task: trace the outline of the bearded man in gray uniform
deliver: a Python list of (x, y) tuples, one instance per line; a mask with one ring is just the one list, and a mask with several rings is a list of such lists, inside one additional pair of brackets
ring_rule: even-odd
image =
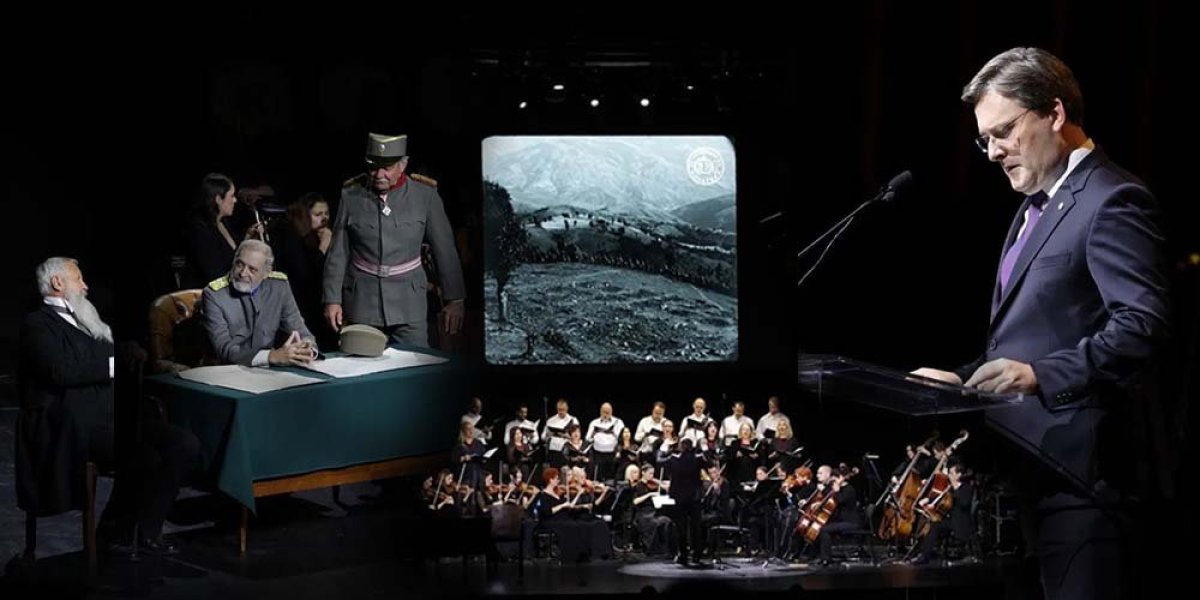
[(285, 274), (271, 270), (275, 259), (269, 245), (254, 239), (243, 241), (237, 250), (230, 274), (208, 283), (202, 295), (205, 330), (216, 354), (223, 363), (250, 366), (294, 365), (303, 366), (317, 357), (315, 339), (303, 321)]
[(427, 278), (421, 262), (421, 243), (428, 242), (437, 265), (445, 304), (440, 313), (439, 323), (449, 335), (457, 334), (463, 322), (465, 289), (452, 229), (446, 216), (442, 200), (429, 179), (404, 173), (408, 163), (406, 136), (386, 136), (369, 133), (366, 157), (369, 171), (347, 182), (343, 189), (324, 268), (323, 297), (326, 318), (336, 332), (349, 323), (372, 325), (388, 333), (391, 342), (428, 347), (427, 306)]

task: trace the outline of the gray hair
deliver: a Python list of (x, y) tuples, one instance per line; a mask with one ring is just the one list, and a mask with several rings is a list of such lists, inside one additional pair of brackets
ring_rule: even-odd
[(235, 253), (235, 259), (241, 256), (244, 251), (256, 251), (262, 253), (265, 259), (265, 266), (267, 271), (273, 270), (274, 260), (273, 251), (269, 245), (259, 240), (253, 239), (247, 239), (239, 244)]
[(1081, 90), (1071, 70), (1058, 58), (1042, 49), (1029, 47), (1017, 47), (993, 57), (972, 79), (963, 89), (961, 97), (963, 102), (974, 105), (989, 92), (997, 93), (1041, 114), (1047, 114), (1054, 108), (1056, 98), (1062, 100), (1067, 120), (1077, 125), (1083, 125), (1084, 105)]
[(62, 276), (66, 275), (67, 266), (71, 264), (78, 265), (78, 261), (72, 258), (62, 257), (51, 257), (46, 260), (36, 268), (36, 276), (39, 293), (44, 297), (51, 295), (54, 291), (52, 283), (52, 278), (57, 275)]

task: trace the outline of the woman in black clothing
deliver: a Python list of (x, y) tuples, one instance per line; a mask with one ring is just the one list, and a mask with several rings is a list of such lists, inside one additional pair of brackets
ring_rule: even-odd
[(542, 522), (548, 522), (560, 519), (565, 519), (566, 515), (560, 512), (574, 509), (565, 497), (565, 486), (561, 486), (560, 472), (558, 468), (550, 467), (543, 470), (543, 481), (545, 485), (534, 502), (533, 510), (537, 519)]
[(466, 516), (485, 516), (489, 514), (491, 507), (499, 501), (499, 494), (493, 494), (491, 488), (495, 488), (493, 476), (490, 472), (484, 472), (480, 487), (474, 491), (469, 499), (469, 514)]
[(473, 424), (465, 420), (461, 425), (458, 443), (452, 451), (452, 463), (461, 475), (461, 479), (458, 483), (468, 485), (473, 489), (477, 489), (482, 478), (482, 459), (485, 449), (483, 442), (475, 437), (475, 430)]
[(585, 468), (589, 467), (591, 463), (590, 452), (590, 447), (583, 442), (581, 429), (578, 425), (572, 424), (567, 428), (568, 440), (564, 445), (562, 450), (564, 457), (564, 464), (566, 468), (580, 467)]
[(679, 442), (679, 438), (676, 434), (674, 424), (670, 420), (664, 419), (662, 422), (662, 427), (663, 433), (661, 439), (656, 443), (655, 450), (654, 459), (657, 464), (661, 465), (664, 461), (659, 459), (665, 454), (669, 454), (676, 451)]
[(763, 454), (759, 449), (759, 443), (753, 440), (754, 430), (747, 424), (743, 424), (739, 430), (739, 439), (729, 446), (726, 452), (727, 460), (731, 463), (727, 472), (733, 482), (738, 484), (755, 480), (755, 469), (761, 464)]
[(519, 504), (522, 509), (529, 510), (531, 506), (540, 494), (540, 490), (535, 486), (528, 482), (521, 470), (516, 470), (512, 472), (511, 479), (507, 487), (508, 491), (503, 493), (501, 500), (507, 503)]
[(554, 531), (557, 538), (560, 551), (560, 559), (566, 562), (575, 562), (592, 557), (599, 558), (611, 552), (611, 540), (608, 536), (607, 525), (599, 520), (582, 521), (571, 518), (576, 513), (587, 510), (587, 505), (574, 503), (567, 495), (566, 486), (560, 486), (560, 471), (555, 467), (545, 469), (543, 477), (546, 485), (535, 502), (534, 511), (538, 518), (540, 527)]
[(309, 193), (302, 196), (287, 208), (288, 220), (279, 224), (272, 233), (273, 246), (276, 256), (276, 270), (286, 273), (298, 306), (306, 323), (316, 336), (321, 347), (327, 349), (334, 349), (338, 343), (335, 334), (324, 319), (322, 297), (322, 279), (325, 256), (331, 242), (332, 234), (329, 224), (330, 207), (319, 193)]
[(419, 495), (419, 506), (426, 510), (432, 511), (436, 509), (437, 503), (434, 496), (435, 490), (435, 481), (433, 476), (429, 476), (423, 480), (421, 489)]
[(533, 448), (525, 440), (524, 430), (516, 426), (512, 431), (509, 443), (506, 449), (506, 461), (510, 475), (515, 477), (519, 471), (522, 481), (529, 481), (531, 465), (533, 458)]
[(226, 218), (232, 215), (236, 201), (234, 184), (227, 176), (214, 173), (204, 176), (191, 211), (191, 217), (186, 230), (188, 271), (184, 284), (184, 288), (200, 288), (228, 273), (232, 267), (236, 247), (242, 241), (253, 238), (262, 239), (262, 224), (256, 224), (243, 231), (230, 231)]
[(771, 468), (774, 474), (786, 475), (793, 472), (800, 464), (800, 458), (794, 455), (799, 447), (798, 441), (793, 437), (789, 421), (782, 420), (777, 424), (776, 437), (770, 440), (766, 462)]
[(616, 462), (615, 477), (620, 478), (625, 472), (629, 465), (638, 465), (638, 451), (639, 445), (633, 441), (633, 433), (632, 429), (628, 427), (623, 427), (620, 435), (616, 452)]
[(440, 517), (456, 517), (461, 516), (462, 510), (458, 501), (459, 493), (454, 481), (454, 474), (448, 469), (443, 468), (438, 475), (439, 484), (434, 483), (431, 496), (436, 493), (436, 499), (428, 506)]
[(639, 533), (647, 555), (655, 555), (675, 551), (671, 532), (671, 518), (658, 514), (653, 502), (653, 497), (662, 493), (661, 483), (653, 478), (653, 466), (647, 463), (639, 470), (634, 464), (627, 469), (627, 479), (631, 481), (640, 476), (640, 480), (633, 486), (634, 524)]
[(720, 428), (716, 421), (709, 421), (705, 428), (704, 438), (700, 442), (699, 448), (704, 455), (707, 461), (711, 464), (717, 464), (721, 458), (723, 446), (719, 432)]

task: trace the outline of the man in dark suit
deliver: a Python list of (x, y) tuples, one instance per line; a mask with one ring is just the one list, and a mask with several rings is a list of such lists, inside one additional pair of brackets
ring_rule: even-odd
[[(831, 496), (835, 505), (832, 513), (825, 525), (821, 527), (816, 542), (822, 566), (832, 565), (832, 551), (833, 537), (861, 528), (861, 515), (857, 500), (857, 493), (853, 485), (848, 482), (849, 473), (843, 463), (836, 474), (829, 465), (821, 465), (817, 471), (817, 489), (823, 490), (822, 497)], [(829, 492), (823, 492), (829, 487)]]
[[(85, 466), (89, 460), (106, 470), (115, 464), (113, 380), (116, 368), (112, 332), (86, 297), (87, 286), (75, 260), (57, 257), (46, 260), (36, 270), (43, 305), (25, 317), (20, 330), (20, 357), (21, 411), (16, 430), (16, 477), (19, 508), (34, 516), (48, 516), (74, 509), (82, 509), (86, 503)], [(114, 491), (101, 519), (100, 532), (110, 541), (123, 545), (132, 541), (132, 525), (136, 524), (143, 552), (163, 554), (176, 552), (173, 546), (160, 538), (163, 521), (182, 481), (199, 454), (196, 436), (160, 422), (145, 427), (144, 445), (136, 454), (143, 480), (137, 481), (119, 471)]]
[(1009, 228), (994, 289), (986, 350), (979, 359), (953, 372), (919, 369), (917, 373), (991, 392), (1019, 392), (1027, 395), (1019, 406), (989, 411), (988, 424), (1032, 459), (1019, 469), (1026, 482), (1036, 539), (1026, 540), (1039, 563), (1042, 589), (1048, 598), (1122, 596), (1122, 539), (1129, 538), (1121, 504), (1129, 499), (1131, 466), (1119, 461), (1133, 453), (1120, 451), (1121, 435), (1129, 433), (1127, 412), (1148, 401), (1147, 387), (1153, 380), (1152, 366), (1167, 334), (1168, 307), (1159, 211), (1152, 195), (1139, 180), (1113, 163), (1083, 132), (1083, 98), (1072, 72), (1057, 58), (1037, 48), (1016, 48), (994, 57), (966, 86), (961, 99), (973, 106), (980, 135), (976, 142), (989, 159), (1000, 164), (1013, 189), (1027, 196)]
[[(912, 564), (924, 564), (929, 562), (938, 546), (945, 537), (952, 533), (958, 541), (965, 545), (968, 555), (973, 557), (975, 526), (973, 515), (975, 492), (974, 484), (964, 476), (965, 469), (960, 459), (953, 458), (948, 462), (947, 473), (951, 487), (945, 492), (951, 496), (951, 511), (939, 521), (931, 523), (929, 531), (921, 541), (919, 554), (912, 560)], [(922, 498), (918, 508), (923, 511), (927, 510), (930, 503), (928, 498)]]
[[(700, 476), (701, 471), (708, 466), (708, 462), (700, 452), (696, 450), (691, 439), (685, 438), (680, 442), (677, 453), (669, 454), (663, 452), (660, 460), (670, 478), (669, 495), (675, 502), (674, 510), (676, 527), (679, 537), (679, 553), (675, 560), (680, 564), (686, 566), (692, 562), (698, 562), (698, 555), (704, 551), (704, 537), (700, 531), (701, 521), (701, 496), (702, 486)], [(691, 549), (695, 549), (695, 555), (691, 554)]]

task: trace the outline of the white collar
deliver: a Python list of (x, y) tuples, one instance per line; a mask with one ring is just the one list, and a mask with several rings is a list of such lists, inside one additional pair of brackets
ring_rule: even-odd
[(1069, 175), (1083, 160), (1087, 156), (1095, 149), (1095, 145), (1090, 137), (1081, 146), (1075, 149), (1069, 154), (1067, 167), (1062, 174), (1047, 192), (1047, 197), (1053, 197)]
[(47, 296), (43, 298), (44, 304), (52, 306), (56, 306), (66, 308), (73, 312), (73, 308), (65, 298), (56, 296)]

